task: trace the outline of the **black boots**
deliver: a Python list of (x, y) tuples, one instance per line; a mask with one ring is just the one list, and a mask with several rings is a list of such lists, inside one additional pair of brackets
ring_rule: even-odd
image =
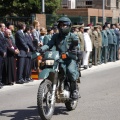
[(0, 90), (4, 85), (4, 84), (0, 82)]
[(78, 90), (76, 81), (72, 81), (71, 84), (71, 98), (75, 100), (76, 99), (78, 99), (79, 95), (79, 91)]

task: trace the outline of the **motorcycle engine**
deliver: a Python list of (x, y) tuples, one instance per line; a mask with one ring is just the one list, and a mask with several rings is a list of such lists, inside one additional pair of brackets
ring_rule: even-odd
[(64, 89), (62, 93), (64, 98), (65, 99), (69, 99), (70, 97), (70, 91), (68, 91)]

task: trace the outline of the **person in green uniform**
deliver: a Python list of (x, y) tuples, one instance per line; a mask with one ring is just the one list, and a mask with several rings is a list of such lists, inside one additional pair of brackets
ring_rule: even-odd
[(112, 34), (113, 38), (113, 46), (114, 44), (113, 53), (113, 60), (115, 63), (116, 60), (117, 55), (116, 57), (116, 55), (117, 51), (116, 53), (117, 49), (117, 37), (115, 33), (115, 25), (113, 24), (111, 24), (111, 29), (110, 30)]
[(78, 97), (78, 92), (76, 87), (77, 87), (76, 85), (77, 81), (79, 78), (79, 72), (77, 64), (77, 59), (75, 59), (77, 56), (77, 54), (75, 58), (70, 57), (69, 54), (74, 54), (75, 56), (75, 51), (79, 50), (78, 49), (78, 43), (79, 39), (77, 35), (73, 33), (69, 32), (71, 31), (71, 20), (67, 17), (61, 17), (58, 21), (58, 25), (59, 33), (54, 34), (51, 39), (48, 43), (48, 44), (41, 47), (40, 51), (42, 52), (46, 50), (50, 49), (54, 46), (55, 46), (57, 51), (59, 51), (60, 54), (64, 53), (68, 53), (68, 57), (66, 59), (62, 60), (62, 61), (61, 65), (64, 66), (65, 69), (69, 79), (71, 83), (71, 89), (72, 93), (71, 97), (74, 99), (77, 99)]
[(107, 31), (108, 41), (108, 61), (111, 62), (113, 61), (113, 57), (114, 45), (112, 32), (110, 30), (110, 23), (105, 23), (106, 27), (107, 25), (106, 33)]
[(101, 60), (102, 63), (107, 63), (108, 59), (108, 40), (107, 31), (106, 33), (107, 26), (105, 25), (103, 26), (102, 35), (102, 47)]

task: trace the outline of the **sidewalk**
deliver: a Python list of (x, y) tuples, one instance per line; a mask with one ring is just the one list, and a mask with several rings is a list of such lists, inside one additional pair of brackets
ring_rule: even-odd
[(93, 73), (99, 71), (106, 70), (117, 67), (120, 67), (120, 60), (119, 60), (115, 62), (109, 62), (105, 64), (104, 63), (100, 65), (94, 66), (90, 67), (92, 68), (85, 69), (81, 68), (81, 74), (84, 75)]
[[(117, 67), (120, 67), (120, 59), (119, 61), (113, 62), (108, 62), (108, 63), (95, 66), (90, 67), (92, 68), (85, 69), (81, 68), (81, 72), (82, 76), (89, 75), (87, 74), (92, 74), (92, 73), (104, 70), (106, 70)], [(7, 85), (2, 87), (4, 88), (0, 89), (0, 92), (5, 91), (17, 89), (17, 88), (22, 89), (22, 88), (28, 86), (26, 87), (37, 85), (38, 84), (39, 85), (41, 81), (42, 80), (35, 80), (32, 82), (21, 84), (15, 84), (11, 86)]]

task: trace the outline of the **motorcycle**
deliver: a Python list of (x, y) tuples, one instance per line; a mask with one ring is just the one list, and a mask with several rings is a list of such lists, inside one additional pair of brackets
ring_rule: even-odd
[[(64, 53), (63, 53), (60, 55), (58, 51), (46, 51), (43, 56), (44, 66), (43, 70), (40, 72), (39, 77), (42, 81), (39, 86), (37, 96), (37, 100), (38, 112), (42, 120), (49, 120), (51, 119), (54, 112), (55, 107), (55, 103), (64, 103), (67, 109), (68, 110), (70, 111), (75, 109), (77, 107), (78, 101), (79, 98), (74, 100), (74, 99), (71, 98), (71, 83), (67, 76), (65, 71), (61, 64), (63, 60), (67, 58), (68, 54)], [(79, 92), (78, 83), (77, 85), (77, 89)]]

